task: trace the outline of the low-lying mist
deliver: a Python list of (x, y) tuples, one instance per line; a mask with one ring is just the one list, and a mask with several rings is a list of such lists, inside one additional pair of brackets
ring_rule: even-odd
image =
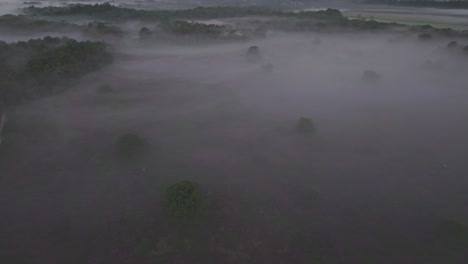
[[(1, 237), (5, 257), (20, 263), (123, 263), (281, 263), (293, 261), (297, 263), (435, 263), (461, 263), (468, 258), (465, 251), (446, 251), (439, 249), (433, 239), (434, 227), (442, 218), (468, 220), (467, 202), (468, 110), (468, 54), (461, 48), (446, 48), (453, 39), (439, 38), (423, 41), (415, 35), (389, 34), (297, 34), (271, 33), (266, 38), (248, 42), (205, 45), (145, 45), (131, 42), (112, 43), (116, 53), (113, 64), (80, 80), (67, 92), (22, 105), (10, 111), (7, 126), (14, 143), (2, 145), (0, 186), (2, 215), (0, 224), (6, 233)], [(171, 228), (160, 209), (165, 187), (184, 178), (197, 181), (210, 201), (211, 223), (199, 225), (204, 241), (218, 241), (211, 255), (180, 253), (172, 259), (161, 253), (162, 238), (170, 236)], [(148, 142), (150, 150), (144, 158), (131, 162), (116, 159), (113, 151), (115, 139), (126, 133), (136, 134)], [(311, 118), (316, 130), (311, 136), (298, 133), (295, 128), (300, 117)], [(249, 57), (246, 50), (257, 45), (259, 53)], [(460, 39), (459, 46), (465, 46), (468, 41)]]

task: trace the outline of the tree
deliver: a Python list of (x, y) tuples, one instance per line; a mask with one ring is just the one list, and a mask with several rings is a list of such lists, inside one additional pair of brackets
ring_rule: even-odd
[(363, 81), (374, 82), (375, 82), (381, 79), (381, 76), (376, 72), (372, 70), (367, 70), (363, 72), (362, 79)]
[(303, 135), (311, 135), (315, 133), (316, 132), (316, 128), (314, 123), (312, 119), (304, 117), (301, 117), (298, 121), (296, 127), (297, 132)]

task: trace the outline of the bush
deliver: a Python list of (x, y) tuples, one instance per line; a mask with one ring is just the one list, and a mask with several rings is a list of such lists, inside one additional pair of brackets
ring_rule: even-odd
[(315, 133), (316, 129), (315, 125), (312, 119), (303, 117), (301, 117), (298, 121), (296, 127), (297, 132), (304, 135), (310, 135), (314, 133)]
[(468, 246), (468, 230), (467, 226), (462, 223), (455, 220), (450, 219), (440, 220), (435, 229), (435, 233), (436, 239), (444, 245), (453, 248), (460, 248)]
[(370, 81), (373, 82), (377, 81), (381, 79), (381, 76), (376, 72), (372, 70), (365, 70), (362, 76), (362, 80), (366, 81)]
[(143, 154), (147, 147), (147, 143), (144, 139), (139, 136), (135, 134), (129, 133), (120, 136), (116, 139), (115, 143), (116, 151), (121, 155), (127, 158), (134, 158), (142, 154)]
[(168, 215), (175, 218), (184, 219), (189, 219), (195, 217), (200, 214), (202, 199), (198, 188), (198, 184), (192, 181), (186, 180), (172, 185), (167, 188), (166, 193), (166, 200), (165, 204)]

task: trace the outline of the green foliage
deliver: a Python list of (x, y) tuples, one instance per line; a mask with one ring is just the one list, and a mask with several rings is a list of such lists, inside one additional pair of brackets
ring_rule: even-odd
[(316, 128), (314, 123), (312, 119), (304, 117), (301, 117), (298, 121), (296, 127), (296, 131), (301, 134), (304, 135), (311, 135), (315, 133), (316, 132)]
[(104, 35), (109, 35), (117, 37), (121, 37), (124, 33), (122, 29), (118, 27), (111, 25), (109, 23), (99, 22), (95, 22), (97, 21), (89, 23), (84, 27), (83, 31), (88, 34), (97, 36)]
[(67, 40), (61, 45), (34, 56), (27, 62), (26, 67), (27, 72), (35, 76), (45, 75), (47, 77), (53, 74), (67, 78), (81, 76), (88, 72), (96, 70), (106, 64), (111, 62), (111, 56), (105, 50), (106, 45), (102, 42), (80, 42), (73, 40)]
[(167, 26), (166, 27), (166, 31), (167, 30), (174, 33), (182, 35), (197, 34), (210, 35), (214, 36), (219, 35), (223, 33), (225, 27), (224, 26), (214, 25), (208, 25), (200, 23), (183, 21), (181, 20), (177, 20)]
[(0, 30), (17, 31), (36, 32), (40, 31), (49, 32), (66, 32), (79, 31), (79, 26), (77, 25), (68, 23), (63, 21), (59, 22), (40, 19), (41, 20), (30, 19), (32, 18), (22, 15), (13, 15), (10, 14), (6, 15), (0, 16)]
[(164, 22), (181, 19), (208, 19), (234, 17), (259, 16), (277, 16), (303, 18), (314, 18), (324, 20), (342, 18), (343, 16), (339, 10), (335, 9), (330, 9), (317, 11), (291, 12), (272, 11), (267, 9), (248, 6), (243, 7), (239, 6), (211, 7), (199, 7), (191, 9), (179, 10), (139, 10), (114, 6), (108, 3), (103, 4), (87, 5), (80, 4), (63, 7), (42, 7), (44, 8), (31, 7), (25, 8), (24, 12), (34, 15), (47, 16), (61, 16), (70, 15), (89, 16), (100, 19), (107, 20), (121, 20), (138, 19), (148, 21), (157, 21)]
[(110, 53), (106, 51), (106, 45), (102, 42), (80, 42), (66, 38), (58, 38), (46, 37), (43, 39), (35, 39), (13, 43), (0, 42), (0, 103), (7, 104), (13, 104), (47, 94), (53, 93), (57, 84), (65, 83), (71, 79), (80, 77), (90, 72), (98, 69), (112, 62), (112, 57)]
[(455, 8), (464, 9), (468, 8), (468, 2), (464, 0), (443, 0), (445, 1), (437, 0), (367, 0), (366, 2), (370, 3), (383, 4), (397, 5), (402, 6), (428, 7), (443, 8)]
[(468, 248), (468, 227), (462, 223), (456, 220), (449, 219), (445, 219), (440, 221), (436, 226), (435, 231), (435, 236), (437, 240), (445, 246), (452, 248)]
[(198, 184), (192, 181), (186, 180), (172, 185), (167, 188), (166, 193), (166, 197), (165, 206), (168, 214), (172, 217), (180, 219), (190, 219), (195, 217), (199, 215), (202, 207), (202, 200), (201, 195), (199, 191)]
[(147, 150), (148, 144), (144, 139), (137, 135), (132, 133), (127, 133), (118, 137), (115, 141), (115, 148), (118, 154), (125, 158), (136, 158), (142, 155)]

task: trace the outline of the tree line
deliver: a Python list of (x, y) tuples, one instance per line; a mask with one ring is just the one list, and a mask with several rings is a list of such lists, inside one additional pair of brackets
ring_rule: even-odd
[(106, 49), (105, 43), (87, 41), (79, 42), (75, 40), (67, 38), (60, 38), (46, 37), (42, 39), (35, 39), (13, 43), (0, 42), (0, 105), (10, 105), (43, 95), (54, 93), (59, 89), (57, 84), (62, 84), (72, 79), (80, 77), (88, 73), (96, 70), (112, 62), (112, 56)]

